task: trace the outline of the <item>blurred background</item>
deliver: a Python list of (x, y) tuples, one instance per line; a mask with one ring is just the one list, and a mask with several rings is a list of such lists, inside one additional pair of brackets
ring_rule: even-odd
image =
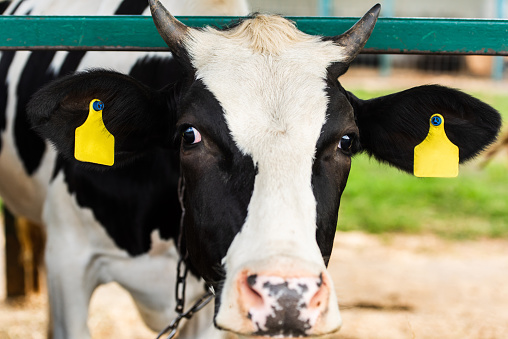
[[(461, 166), (458, 178), (449, 179), (413, 177), (360, 154), (354, 158), (349, 180), (342, 198), (335, 246), (329, 268), (336, 286), (344, 321), (342, 332), (332, 338), (357, 339), (436, 338), (487, 339), (508, 338), (508, 184), (508, 79), (506, 59), (501, 57), (450, 55), (360, 55), (346, 74), (340, 79), (343, 86), (363, 100), (426, 84), (440, 84), (460, 89), (490, 104), (502, 113), (504, 124), (500, 140), (476, 160)], [(94, 338), (151, 338), (155, 335), (146, 329), (140, 320), (129, 297), (116, 285), (100, 286), (93, 298), (89, 322)], [(508, 18), (508, 0), (379, 0), (382, 6), (381, 16), (394, 17)], [(0, 304), (0, 339), (15, 338), (44, 338), (47, 319), (45, 295), (35, 294), (29, 299), (13, 299)], [(291, 16), (362, 16), (377, 0), (249, 0), (253, 12), (268, 12)]]

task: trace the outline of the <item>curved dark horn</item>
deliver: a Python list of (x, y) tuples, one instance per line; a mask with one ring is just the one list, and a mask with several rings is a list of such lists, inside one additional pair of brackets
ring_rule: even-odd
[(153, 19), (159, 33), (170, 49), (174, 54), (179, 55), (182, 48), (182, 41), (189, 32), (189, 28), (178, 20), (172, 15), (167, 10), (158, 0), (148, 0)]
[(352, 62), (366, 43), (370, 36), (373, 30), (381, 9), (381, 4), (376, 4), (351, 28), (346, 32), (338, 36), (332, 37), (331, 40), (340, 45), (345, 47), (346, 58), (343, 62), (348, 63)]

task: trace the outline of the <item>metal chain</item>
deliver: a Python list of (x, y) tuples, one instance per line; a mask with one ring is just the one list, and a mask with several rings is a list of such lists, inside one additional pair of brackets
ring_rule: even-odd
[[(184, 257), (180, 257), (177, 267), (177, 281), (175, 291), (176, 300), (176, 304), (175, 311), (179, 314), (183, 313), (185, 301), (186, 281), (188, 270), (187, 266), (184, 261)], [(182, 264), (184, 268), (182, 273)]]
[[(186, 284), (186, 279), (188, 271), (188, 266), (184, 263), (187, 256), (187, 251), (184, 257), (180, 252), (180, 258), (177, 267), (177, 281), (175, 289), (176, 306), (175, 309), (177, 316), (164, 330), (159, 333), (156, 339), (160, 339), (164, 335), (169, 332), (169, 333), (166, 339), (173, 339), (177, 333), (179, 324), (182, 319), (189, 319), (197, 312), (207, 305), (214, 298), (214, 292), (212, 287), (209, 287), (207, 291), (188, 311), (184, 312)], [(185, 181), (182, 176), (179, 178), (178, 187), (179, 201), (181, 206), (182, 212), (180, 223), (180, 232), (178, 242), (178, 249), (181, 250), (181, 246), (183, 229), (183, 222), (185, 214), (185, 209), (183, 200), (185, 189)]]
[(195, 313), (199, 311), (204, 307), (212, 300), (214, 296), (212, 291), (208, 290), (187, 312), (179, 313), (175, 319), (162, 331), (158, 335), (156, 339), (160, 339), (164, 335), (169, 332), (169, 333), (166, 339), (173, 339), (177, 333), (178, 328), (179, 324), (182, 319), (190, 319)]

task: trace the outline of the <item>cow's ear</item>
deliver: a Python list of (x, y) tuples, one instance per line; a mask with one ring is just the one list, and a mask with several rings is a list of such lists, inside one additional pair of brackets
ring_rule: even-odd
[[(27, 111), (32, 127), (44, 138), (54, 144), (57, 150), (64, 158), (75, 161), (75, 136), (76, 128), (83, 125), (92, 109), (90, 103), (97, 98), (103, 103), (102, 118), (107, 131), (114, 136), (114, 167), (121, 166), (131, 160), (141, 156), (158, 147), (171, 147), (175, 117), (175, 113), (171, 108), (168, 92), (156, 91), (144, 85), (131, 77), (115, 72), (102, 70), (94, 70), (61, 78), (47, 85), (38, 91), (32, 98), (27, 107)], [(91, 166), (98, 169), (107, 167), (99, 165), (95, 166), (92, 161)]]
[(360, 100), (350, 93), (347, 94), (354, 109), (360, 133), (360, 142), (364, 150), (381, 161), (386, 162), (408, 172), (413, 173), (414, 147), (422, 142), (428, 134), (430, 117), (436, 113), (442, 114), (445, 122), (444, 126), (446, 134), (452, 143), (458, 146), (460, 163), (472, 158), (495, 140), (501, 125), (501, 117), (495, 109), (479, 100), (469, 95), (457, 90), (435, 85), (428, 85), (410, 89), (405, 91), (369, 100)]

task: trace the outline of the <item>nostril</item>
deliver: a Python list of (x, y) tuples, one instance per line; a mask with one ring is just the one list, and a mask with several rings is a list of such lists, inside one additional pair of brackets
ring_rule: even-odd
[(321, 305), (325, 304), (329, 297), (329, 291), (327, 283), (323, 280), (323, 277), (321, 273), (319, 281), (317, 283), (317, 290), (313, 296), (312, 297), (309, 303), (309, 309), (313, 309), (320, 308)]
[(262, 306), (264, 302), (261, 294), (256, 290), (255, 286), (257, 279), (257, 275), (250, 275), (244, 274), (242, 278), (240, 279), (239, 284), (241, 297), (244, 303), (247, 308), (256, 307)]
[(249, 275), (247, 278), (247, 284), (251, 287), (253, 287), (255, 284), (257, 279), (257, 275), (255, 274), (253, 275)]
[(317, 284), (318, 288), (320, 288), (323, 283), (323, 276), (322, 272), (319, 276), (319, 280)]

